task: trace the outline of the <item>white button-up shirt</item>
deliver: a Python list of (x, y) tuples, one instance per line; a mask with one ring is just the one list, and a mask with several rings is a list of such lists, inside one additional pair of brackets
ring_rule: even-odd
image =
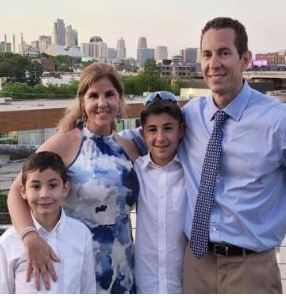
[(64, 211), (62, 210), (61, 218), (53, 230), (48, 233), (34, 218), (34, 223), (40, 236), (51, 246), (60, 259), (60, 262), (54, 263), (55, 270), (59, 279), (55, 282), (51, 281), (51, 289), (47, 291), (44, 287), (44, 282), (41, 283), (41, 291), (36, 290), (34, 276), (30, 282), (26, 282), (27, 266), (27, 257), (25, 248), (19, 236), (13, 227), (9, 228), (0, 238), (0, 293), (50, 293), (54, 294), (61, 293), (96, 293), (96, 287), (93, 255), (91, 234), (88, 228), (80, 222), (65, 215)]
[(186, 240), (183, 232), (184, 218), (184, 213), (186, 205), (186, 194), (183, 170), (177, 156), (168, 165), (161, 167), (153, 163), (149, 154), (138, 158), (135, 163), (135, 169), (137, 173), (140, 185), (140, 190), (137, 208), (135, 250), (135, 273), (137, 289), (138, 293), (182, 293), (182, 279), (183, 255), (186, 244)]

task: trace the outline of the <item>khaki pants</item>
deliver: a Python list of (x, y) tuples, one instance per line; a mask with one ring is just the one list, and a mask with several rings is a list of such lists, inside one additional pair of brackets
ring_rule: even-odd
[(193, 254), (188, 243), (186, 248), (184, 260), (183, 289), (184, 293), (194, 293), (198, 294), (207, 293), (229, 293), (227, 294), (240, 293), (246, 294), (253, 293), (282, 293), (282, 287), (280, 273), (276, 258), (275, 250), (271, 250), (261, 253), (242, 256), (221, 257), (210, 254), (205, 254), (201, 259), (196, 259)]

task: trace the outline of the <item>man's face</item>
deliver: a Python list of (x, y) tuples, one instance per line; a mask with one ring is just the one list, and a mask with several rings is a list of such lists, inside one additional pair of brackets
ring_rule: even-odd
[(247, 67), (251, 58), (250, 52), (246, 52), (240, 57), (234, 43), (235, 37), (235, 33), (233, 29), (227, 29), (209, 29), (203, 36), (201, 44), (201, 66), (204, 79), (213, 94), (214, 100), (219, 97), (228, 102), (238, 93), (243, 83), (243, 72)]

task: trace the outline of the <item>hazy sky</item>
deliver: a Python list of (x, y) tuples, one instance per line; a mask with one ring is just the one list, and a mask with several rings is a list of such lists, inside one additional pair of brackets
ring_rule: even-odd
[(246, 27), (249, 37), (249, 46), (253, 53), (275, 51), (286, 48), (286, 0), (147, 0), (22, 0), (0, 0), (0, 41), (4, 40), (4, 36), (6, 32), (8, 41), (12, 42), (12, 34), (16, 34), (16, 42), (19, 42), (21, 32), (23, 32), (25, 41), (29, 42), (37, 39), (39, 35), (51, 34), (54, 21), (58, 18), (62, 18), (67, 26), (71, 24), (73, 28), (77, 30), (79, 35), (79, 42), (87, 42), (91, 36), (97, 35), (102, 37), (109, 47), (115, 47), (117, 39), (121, 37), (125, 39), (128, 57), (135, 56), (138, 38), (144, 35), (147, 39), (147, 46), (155, 48), (158, 44), (168, 46), (169, 56), (179, 53), (180, 49), (187, 47), (198, 47), (201, 28), (210, 19), (217, 16), (228, 16), (239, 19)]

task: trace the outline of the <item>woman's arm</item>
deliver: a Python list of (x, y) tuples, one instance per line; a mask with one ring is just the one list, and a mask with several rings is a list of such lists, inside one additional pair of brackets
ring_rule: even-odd
[(140, 155), (139, 151), (137, 147), (134, 143), (134, 142), (129, 139), (119, 135), (119, 134), (114, 132), (114, 136), (116, 140), (122, 147), (126, 154), (128, 155), (132, 162), (134, 162)]

